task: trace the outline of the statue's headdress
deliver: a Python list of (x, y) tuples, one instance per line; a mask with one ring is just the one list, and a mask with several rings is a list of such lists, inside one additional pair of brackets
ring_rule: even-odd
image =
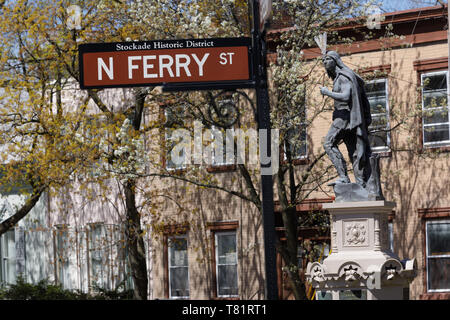
[(327, 51), (327, 33), (325, 32), (315, 37), (314, 38), (314, 39), (320, 49), (322, 54), (322, 58), (326, 57), (330, 57), (331, 58), (335, 61), (338, 68), (342, 70), (346, 70), (349, 73), (355, 74), (357, 78), (361, 78), (358, 75), (344, 64), (338, 52), (330, 50), (331, 51)]
[(327, 33), (325, 32), (321, 34), (313, 38), (320, 49), (322, 54), (322, 57), (328, 56), (332, 58), (337, 63), (339, 67), (342, 67), (343, 63), (342, 62), (339, 54), (335, 51), (327, 51)]
[(325, 56), (327, 52), (327, 33), (325, 32), (315, 37), (314, 38), (314, 39), (316, 43), (320, 49), (323, 56)]

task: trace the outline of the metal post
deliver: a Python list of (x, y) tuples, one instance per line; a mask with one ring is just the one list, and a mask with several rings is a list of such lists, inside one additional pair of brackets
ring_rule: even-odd
[[(258, 130), (264, 129), (267, 130), (267, 155), (271, 157), (271, 138), (270, 109), (267, 83), (266, 60), (266, 50), (264, 37), (261, 33), (260, 29), (259, 14), (259, 0), (253, 0), (253, 28), (252, 32), (253, 44), (252, 48), (253, 50), (254, 72), (256, 84), (257, 111), (258, 117)], [(276, 257), (275, 241), (276, 241), (274, 212), (273, 187), (272, 175), (265, 175), (261, 174), (262, 210), (265, 258), (265, 277), (266, 283), (265, 294), (266, 300), (278, 300), (278, 295)]]

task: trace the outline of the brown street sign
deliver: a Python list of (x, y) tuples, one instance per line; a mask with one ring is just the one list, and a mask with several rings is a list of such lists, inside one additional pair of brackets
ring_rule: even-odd
[(251, 81), (251, 62), (249, 50), (251, 43), (250, 38), (216, 38), (214, 39), (196, 39), (109, 43), (83, 44), (79, 46), (80, 80), (81, 89), (97, 88), (150, 86), (171, 83), (191, 85), (211, 83), (216, 84), (244, 83)]

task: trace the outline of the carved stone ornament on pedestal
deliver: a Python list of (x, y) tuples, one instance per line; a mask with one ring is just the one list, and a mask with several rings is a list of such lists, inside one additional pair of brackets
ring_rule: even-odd
[(368, 246), (367, 230), (368, 232), (367, 220), (358, 221), (354, 221), (350, 220), (351, 221), (344, 221), (343, 226), (344, 224), (344, 232), (345, 236), (344, 245), (347, 246)]

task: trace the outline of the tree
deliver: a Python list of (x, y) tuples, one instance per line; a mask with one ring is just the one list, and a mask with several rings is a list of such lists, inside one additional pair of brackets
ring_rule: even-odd
[(86, 101), (81, 101), (79, 112), (71, 113), (63, 112), (61, 104), (61, 94), (62, 76), (59, 62), (47, 43), (43, 43), (38, 35), (36, 21), (42, 19), (37, 13), (31, 14), (26, 9), (23, 2), (18, 2), (16, 8), (7, 3), (1, 10), (2, 19), (1, 26), (2, 34), (0, 47), (1, 53), (1, 119), (2, 171), (1, 184), (6, 190), (17, 186), (25, 194), (29, 196), (23, 206), (13, 215), (1, 223), (0, 235), (13, 226), (29, 212), (43, 193), (51, 188), (57, 188), (64, 184), (74, 172), (78, 170), (84, 162), (89, 162), (92, 155), (92, 145), (82, 143), (74, 137), (79, 132), (83, 122), (79, 115), (85, 111)]
[(238, 32), (243, 25), (237, 23), (231, 24), (228, 20), (236, 22), (243, 17), (232, 10), (233, 2), (229, 1), (141, 1), (137, 2), (115, 1), (86, 2), (60, 1), (22, 1), (2, 3), (0, 30), (2, 34), (0, 48), (2, 52), (1, 64), (2, 98), (2, 143), (10, 154), (4, 157), (3, 184), (12, 185), (18, 176), (32, 187), (28, 200), (13, 216), (2, 223), (0, 231), (4, 233), (28, 213), (46, 189), (56, 193), (60, 187), (70, 185), (76, 176), (85, 176), (99, 160), (103, 165), (97, 166), (101, 173), (94, 181), (99, 184), (112, 178), (119, 178), (125, 202), (127, 239), (136, 299), (146, 299), (148, 284), (142, 218), (144, 214), (137, 204), (136, 195), (141, 189), (138, 185), (142, 163), (135, 160), (142, 156), (142, 136), (153, 127), (161, 125), (157, 121), (142, 127), (142, 116), (145, 108), (149, 108), (148, 98), (150, 91), (147, 87), (127, 90), (124, 100), (115, 111), (102, 90), (90, 90), (75, 93), (74, 105), (69, 106), (63, 103), (63, 92), (69, 86), (77, 87), (79, 76), (77, 54), (78, 44), (88, 42), (107, 42), (135, 40), (170, 39), (181, 37), (197, 37), (205, 35), (225, 35), (233, 25), (233, 32)]
[[(2, 143), (8, 151), (3, 160), (7, 167), (3, 171), (2, 182), (11, 185), (18, 176), (32, 188), (26, 204), (10, 218), (3, 222), (1, 231), (5, 232), (27, 214), (46, 189), (57, 193), (59, 188), (73, 182), (73, 178), (91, 169), (105, 151), (98, 148), (102, 137), (109, 136), (113, 146), (122, 143), (115, 137), (116, 128), (120, 128), (125, 118), (125, 107), (117, 114), (102, 99), (102, 94), (93, 90), (86, 92), (72, 92), (75, 105), (70, 106), (63, 103), (63, 90), (78, 85), (77, 41), (124, 41), (129, 24), (120, 13), (126, 4), (109, 1), (97, 3), (81, 3), (82, 7), (70, 7), (71, 2), (18, 1), (3, 5), (1, 26), (2, 36), (1, 42), (2, 58), (1, 64), (2, 96)], [(147, 274), (141, 224), (134, 197), (135, 180), (129, 177), (123, 184), (126, 203), (128, 244), (134, 280), (136, 298), (145, 299), (147, 295)], [(131, 91), (135, 114), (132, 125), (138, 131), (147, 90)], [(91, 99), (99, 110), (93, 112), (88, 106)], [(106, 33), (99, 33), (100, 28)]]

